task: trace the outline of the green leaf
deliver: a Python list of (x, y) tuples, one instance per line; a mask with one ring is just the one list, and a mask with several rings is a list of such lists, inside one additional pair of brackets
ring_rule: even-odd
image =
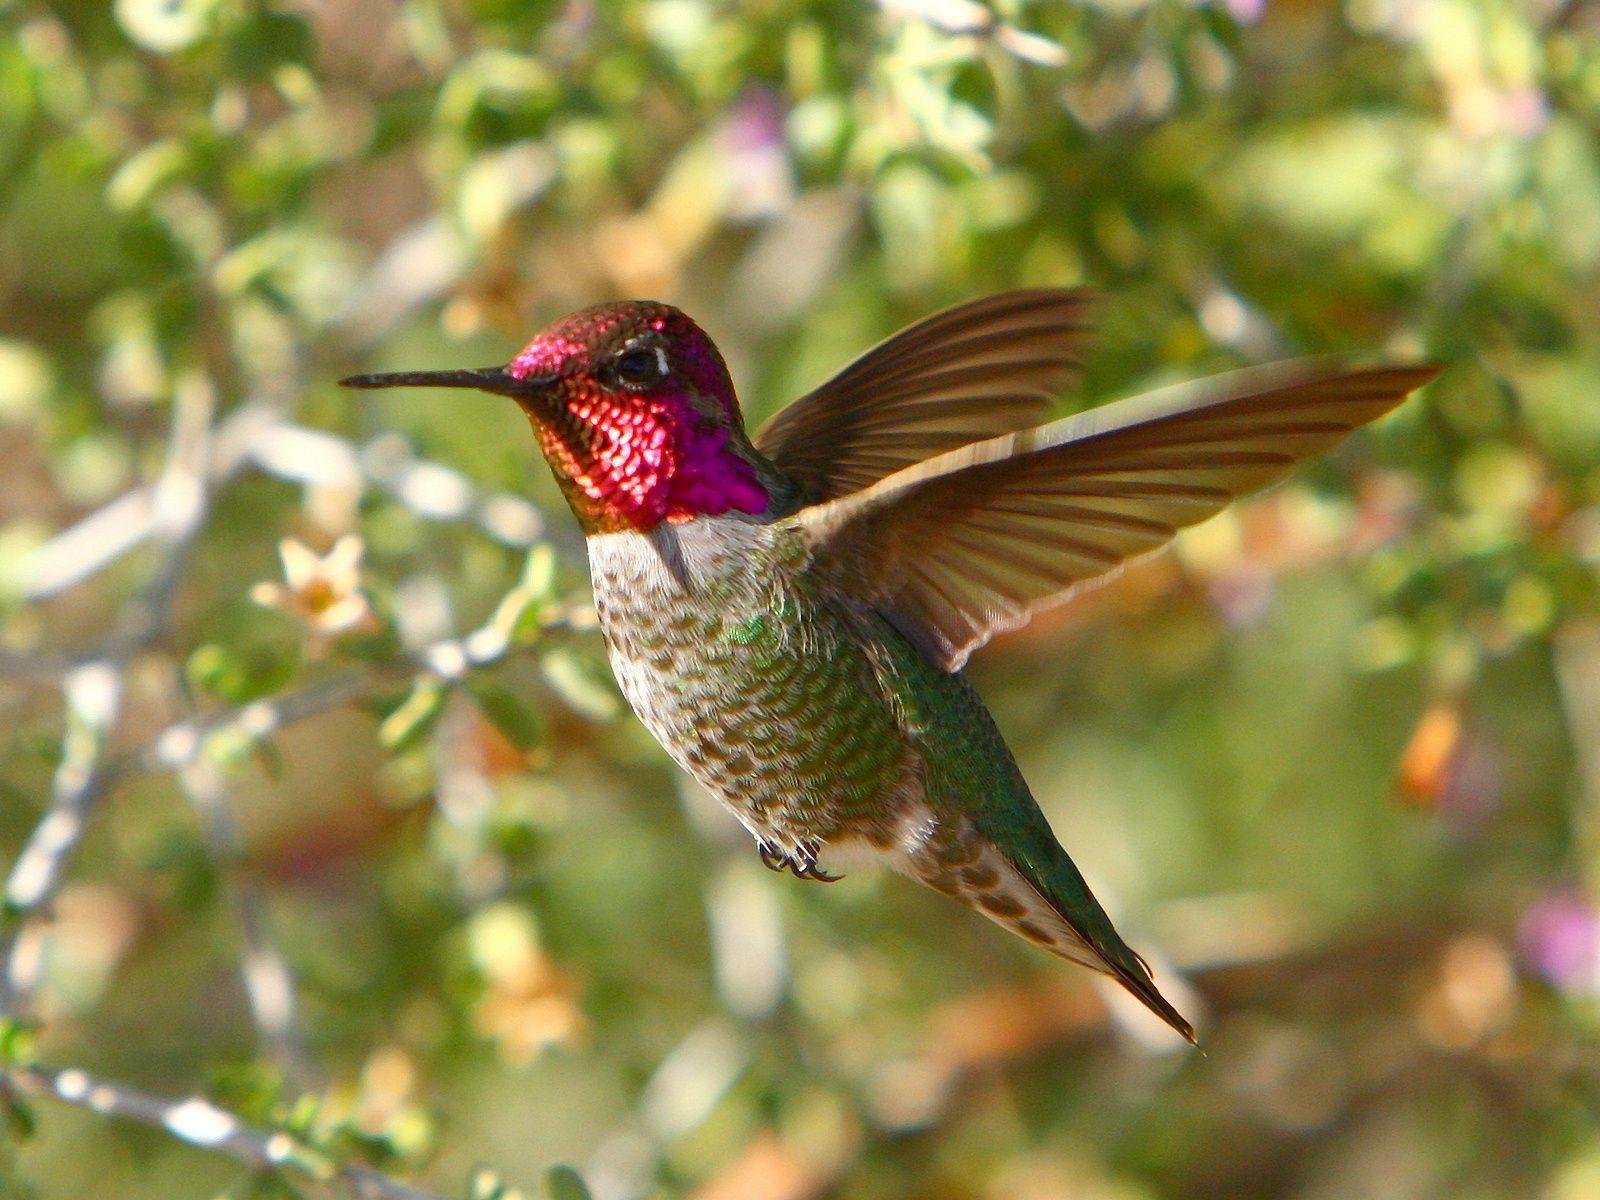
[(534, 749), (541, 743), (544, 733), (544, 722), (539, 711), (508, 689), (488, 680), (472, 680), (467, 687), (483, 715), (519, 750), (524, 752)]
[(619, 700), (612, 681), (593, 660), (567, 647), (557, 647), (545, 654), (541, 661), (542, 672), (550, 686), (575, 712), (589, 719), (598, 721), (613, 719), (620, 711)]
[(556, 557), (553, 547), (546, 543), (541, 543), (534, 546), (527, 554), (519, 586), (535, 601), (547, 601), (553, 598), (556, 579)]
[(433, 727), (443, 710), (447, 689), (437, 679), (425, 678), (417, 681), (408, 697), (383, 720), (379, 729), (380, 744), (389, 752), (398, 754), (416, 745)]
[(27, 1140), (35, 1134), (37, 1129), (37, 1119), (30, 1103), (9, 1089), (0, 1098), (0, 1106), (3, 1110), (4, 1125), (13, 1140), (20, 1141)]
[(106, 196), (111, 206), (119, 212), (125, 212), (149, 202), (169, 184), (181, 178), (188, 164), (186, 148), (182, 142), (170, 138), (158, 140), (126, 159), (107, 185)]
[(202, 744), (202, 751), (207, 759), (228, 771), (240, 770), (252, 760), (257, 740), (253, 735), (234, 723), (218, 729), (206, 736)]
[(148, 853), (146, 863), (151, 870), (165, 872), (171, 877), (173, 903), (187, 913), (193, 915), (203, 912), (215, 902), (221, 886), (217, 865), (207, 847), (198, 842), (191, 826), (168, 826), (157, 834), (157, 841)]
[(236, 646), (213, 642), (196, 647), (185, 663), (186, 675), (194, 688), (232, 704), (243, 704), (281, 690), (293, 675), (298, 664), (296, 656), (277, 647), (259, 643)]
[(307, 22), (300, 16), (287, 12), (260, 11), (239, 27), (229, 31), (226, 49), (226, 60), (229, 76), (238, 79), (266, 79), (276, 68), (286, 65), (308, 65), (315, 57), (314, 36)]
[(0, 1017), (0, 1064), (25, 1064), (33, 1061), (35, 1050), (35, 1027), (30, 1023), (9, 1017)]
[(562, 1164), (550, 1167), (543, 1178), (543, 1191), (545, 1200), (591, 1200), (591, 1194), (579, 1173), (572, 1167)]

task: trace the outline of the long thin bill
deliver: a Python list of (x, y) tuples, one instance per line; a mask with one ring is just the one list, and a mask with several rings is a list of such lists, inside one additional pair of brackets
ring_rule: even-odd
[(339, 380), (341, 386), (364, 389), (407, 387), (438, 387), (474, 389), (507, 396), (520, 396), (539, 393), (554, 380), (544, 376), (514, 377), (501, 366), (484, 368), (361, 374)]

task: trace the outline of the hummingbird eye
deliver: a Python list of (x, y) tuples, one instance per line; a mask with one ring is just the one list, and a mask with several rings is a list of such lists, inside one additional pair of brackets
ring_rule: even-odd
[(614, 360), (613, 369), (618, 381), (626, 386), (639, 387), (658, 381), (670, 372), (665, 352), (658, 347), (635, 347), (625, 351)]

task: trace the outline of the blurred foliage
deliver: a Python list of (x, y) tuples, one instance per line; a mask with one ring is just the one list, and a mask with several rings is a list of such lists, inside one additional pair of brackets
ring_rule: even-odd
[[(11, 984), (28, 997), (28, 1054), (171, 1095), (200, 1092), (244, 1118), (455, 1195), (637, 1197), (739, 1198), (1592, 1197), (1600, 1185), (1600, 8), (1561, 0), (1258, 0), (643, 2), (116, 0), (115, 4), (3, 2), (0, 79), (0, 837), (13, 873), (5, 922)], [(973, 668), (1062, 839), (1201, 1024), (1204, 1057), (1175, 1052), (1076, 973), (906, 882), (863, 874), (824, 890), (766, 874), (744, 835), (690, 791), (619, 704), (587, 613), (581, 544), (513, 407), (474, 397), (339, 392), (346, 371), (501, 362), (541, 323), (585, 302), (645, 294), (684, 305), (719, 340), (758, 418), (906, 320), (946, 303), (1018, 283), (1090, 284), (1106, 292), (1102, 337), (1074, 406), (1250, 361), (1327, 351), (1448, 363), (1437, 385), (1292, 484), (1194, 531), (1169, 555), (995, 645)], [(254, 1195), (298, 1187), (90, 1112), (10, 1100), (0, 1193), (42, 1197)], [(35, 902), (23, 847), (89, 763), (84, 840)]]

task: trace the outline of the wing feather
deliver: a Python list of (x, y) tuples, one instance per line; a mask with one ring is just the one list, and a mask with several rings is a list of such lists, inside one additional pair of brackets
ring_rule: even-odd
[(804, 509), (794, 517), (811, 540), (816, 568), (833, 573), (923, 646), (945, 668), (955, 670), (982, 643), (1128, 561), (1163, 545), (1180, 529), (1211, 516), (1237, 496), (1281, 478), (1297, 461), (1332, 447), (1358, 427), (1392, 408), (1439, 372), (1430, 365), (1349, 370), (1320, 363), (1292, 363), (1243, 371), (1108, 405), (1029, 431), (991, 438), (899, 470), (861, 491)]
[(911, 326), (878, 345), (826, 383), (777, 413), (755, 434), (754, 443), (779, 469), (799, 481), (809, 503), (829, 500), (866, 487), (906, 466), (997, 434), (1036, 425), (1046, 414), (1049, 401), (1074, 375), (1088, 334), (1092, 295), (1079, 290), (1031, 289), (998, 294), (946, 310)]

